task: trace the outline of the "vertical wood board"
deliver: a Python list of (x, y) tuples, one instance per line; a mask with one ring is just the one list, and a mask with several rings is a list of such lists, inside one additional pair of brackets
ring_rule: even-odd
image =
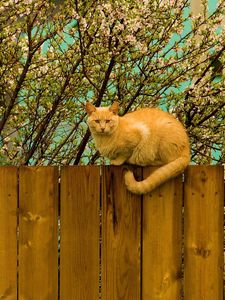
[[(150, 193), (144, 195), (143, 204), (143, 214), (142, 235), (143, 239), (142, 262), (142, 300), (156, 300), (160, 299), (167, 300), (181, 300), (181, 259), (182, 237), (182, 183), (181, 176), (176, 178), (169, 181)], [(147, 167), (144, 170), (144, 179), (155, 169)]]
[(20, 213), (19, 224), (19, 300), (25, 300), (29, 299), (36, 300), (54, 300), (58, 299), (58, 212), (58, 169), (54, 167), (21, 167), (19, 170), (19, 209)]
[(134, 299), (137, 300), (141, 299), (141, 212), (141, 196), (131, 194), (126, 188), (124, 184), (124, 167), (103, 167), (103, 189), (102, 193), (103, 209), (103, 221), (102, 226), (103, 243), (102, 276), (102, 300), (117, 300), (119, 299), (128, 300)]
[(222, 166), (196, 166), (189, 167), (186, 173), (185, 188), (185, 277), (185, 300), (210, 300), (214, 299), (223, 300), (223, 217), (224, 195), (224, 175)]
[(14, 300), (17, 299), (17, 208), (18, 192), (17, 194), (18, 186), (17, 175), (18, 169), (15, 167), (1, 167), (0, 170), (0, 299)]
[(66, 167), (62, 168), (61, 177), (61, 235), (60, 276), (60, 300), (76, 299), (77, 300), (94, 300), (98, 299), (99, 293), (99, 240), (100, 224), (99, 220), (100, 198), (100, 171), (98, 167), (82, 166), (75, 166), (73, 167)]

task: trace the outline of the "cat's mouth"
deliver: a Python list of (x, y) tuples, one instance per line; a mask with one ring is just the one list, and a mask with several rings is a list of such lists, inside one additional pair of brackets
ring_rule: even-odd
[(109, 135), (110, 133), (111, 132), (103, 131), (98, 131), (98, 134), (103, 135)]

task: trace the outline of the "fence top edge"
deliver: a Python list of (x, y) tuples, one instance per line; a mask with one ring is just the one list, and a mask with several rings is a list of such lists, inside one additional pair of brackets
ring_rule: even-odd
[[(126, 165), (117, 166), (109, 165), (74, 165), (54, 166), (51, 165), (47, 166), (15, 166), (11, 165), (7, 166), (6, 165), (2, 165), (1, 167), (0, 165), (0, 169), (37, 169), (35, 170), (40, 169), (57, 169), (72, 168), (70, 169), (77, 168), (119, 168), (117, 169), (126, 167)], [(186, 168), (189, 169), (213, 169), (224, 170), (224, 165), (222, 164), (219, 164), (215, 165), (190, 165)], [(152, 166), (147, 166), (142, 169), (149, 168), (153, 168), (151, 169), (157, 168)], [(142, 167), (133, 165), (132, 168), (136, 169), (137, 168), (143, 168)]]

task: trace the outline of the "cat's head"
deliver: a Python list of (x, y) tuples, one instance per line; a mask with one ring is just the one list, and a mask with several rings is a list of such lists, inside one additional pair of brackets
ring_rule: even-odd
[(96, 107), (88, 101), (86, 104), (86, 111), (88, 115), (88, 124), (90, 129), (92, 133), (102, 135), (109, 135), (111, 134), (117, 129), (119, 120), (118, 113), (118, 109), (119, 107), (118, 102), (114, 102), (110, 107)]

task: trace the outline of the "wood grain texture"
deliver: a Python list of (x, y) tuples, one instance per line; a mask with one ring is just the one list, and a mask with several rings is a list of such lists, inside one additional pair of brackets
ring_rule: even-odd
[(185, 300), (210, 300), (214, 299), (223, 300), (223, 213), (224, 191), (224, 175), (222, 166), (194, 166), (188, 168), (186, 173), (185, 190), (185, 287)]
[[(181, 259), (182, 237), (182, 183), (181, 176), (167, 182), (149, 194), (144, 195), (143, 204), (143, 218), (142, 231), (143, 244), (142, 273), (142, 300), (154, 300), (158, 299), (169, 300), (181, 300)], [(155, 168), (146, 167), (144, 170), (144, 178), (148, 176)]]
[[(223, 217), (224, 195), (224, 171), (222, 166), (190, 166), (185, 173), (185, 184), (182, 183), (181, 177), (171, 180), (149, 194), (142, 196), (134, 195), (127, 191), (124, 185), (124, 166), (118, 167), (75, 166), (71, 167), (63, 167), (60, 175), (57, 167), (0, 167), (0, 300), (137, 300), (182, 300), (181, 291), (184, 287), (185, 300), (223, 300)], [(182, 236), (182, 221), (184, 221), (184, 284), (181, 284)], [(61, 197), (61, 249), (59, 254), (58, 241), (59, 198)], [(143, 171), (144, 178), (155, 169), (145, 167)], [(137, 177), (142, 178), (141, 168), (134, 167)], [(186, 201), (183, 209), (181, 200)], [(60, 278), (58, 278), (59, 266), (60, 261)], [(99, 279), (101, 284), (99, 289)]]
[(17, 175), (18, 169), (15, 167), (1, 167), (0, 170), (0, 299), (14, 300), (17, 299), (17, 208), (18, 192), (17, 194), (18, 186)]
[(103, 226), (102, 230), (103, 238), (102, 282), (102, 299), (106, 300), (139, 300), (141, 296), (141, 196), (133, 195), (127, 191), (124, 185), (124, 180), (123, 167), (115, 167), (111, 166), (103, 168), (103, 189), (102, 193), (103, 203)]
[(58, 299), (58, 231), (57, 225), (58, 213), (58, 169), (54, 167), (21, 167), (19, 170), (19, 208), (20, 212), (19, 225), (19, 300), (41, 300), (54, 300)]
[(98, 299), (99, 291), (99, 240), (100, 224), (99, 220), (100, 198), (100, 171), (98, 167), (82, 166), (75, 166), (62, 168), (61, 177), (61, 241), (60, 276), (60, 300), (66, 300), (70, 299), (79, 300), (94, 300)]

